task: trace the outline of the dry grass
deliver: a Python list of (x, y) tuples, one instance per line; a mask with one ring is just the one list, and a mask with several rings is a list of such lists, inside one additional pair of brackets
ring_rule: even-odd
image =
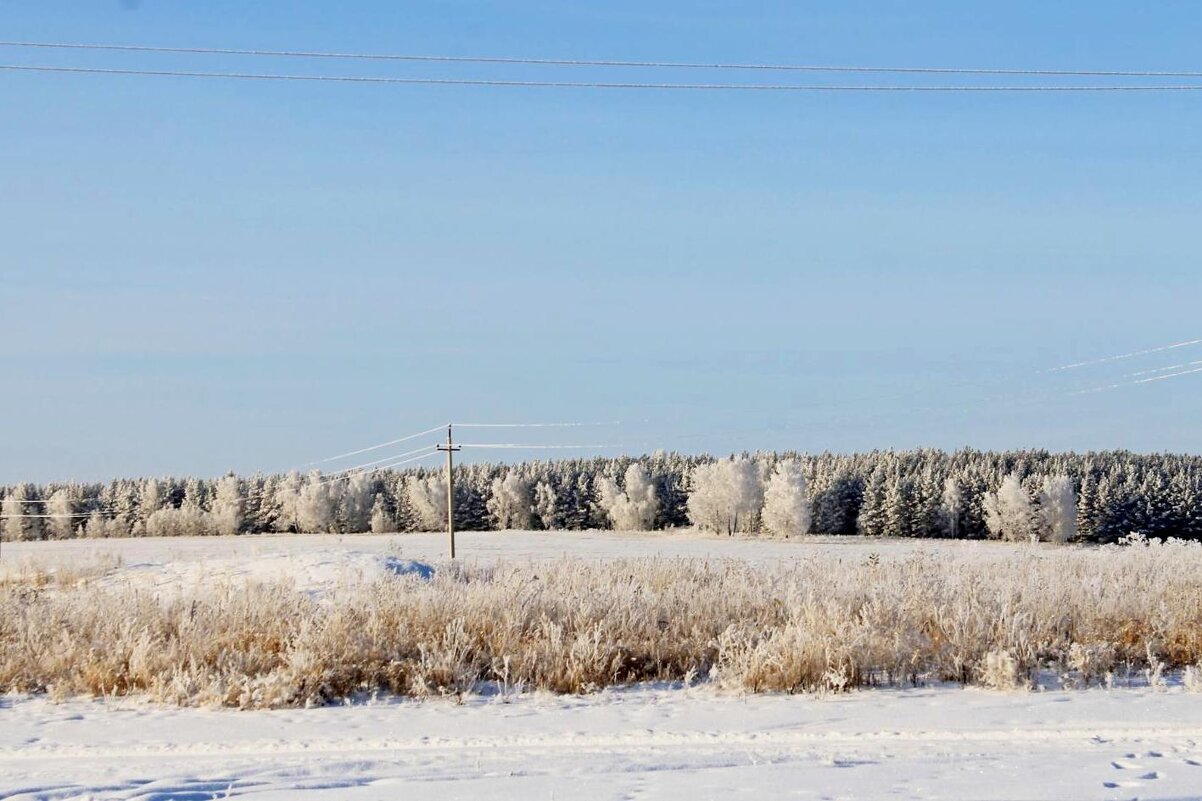
[(772, 568), (663, 559), (592, 563), (569, 561), (483, 567), (442, 566), (431, 581), (409, 575), (345, 587), (329, 598), (314, 599), (287, 584), (221, 584), (168, 597), (83, 579), (61, 582), (40, 573), (23, 582), (13, 573), (0, 583), (0, 691), (47, 692), (55, 696), (139, 693), (182, 705), (214, 704), (250, 708), (319, 704), (377, 690), (415, 696), (468, 693), (483, 683), (575, 694), (630, 681), (707, 679), (722, 687), (750, 691), (825, 691), (927, 680), (953, 680), (1003, 688), (1025, 685), (1036, 669), (1051, 667), (1083, 685), (1124, 667), (1129, 673), (1197, 665), (1202, 659), (1202, 546), (1178, 544), (1164, 546), (1058, 550), (1022, 547), (984, 559), (944, 551), (851, 563), (829, 556)]

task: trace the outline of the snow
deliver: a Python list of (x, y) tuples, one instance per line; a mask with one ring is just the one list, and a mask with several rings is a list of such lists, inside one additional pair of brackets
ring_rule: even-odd
[[(301, 579), (311, 570), (337, 571), (377, 565), (380, 554), (435, 563), (447, 557), (447, 534), (433, 533), (326, 535), (249, 535), (233, 537), (188, 537), (50, 540), (41, 542), (4, 542), (0, 568), (32, 562), (42, 566), (87, 566), (102, 558), (121, 558), (126, 569), (179, 570), (206, 566), (238, 576), (269, 578), (285, 573)], [(778, 539), (699, 534), (695, 532), (569, 532), (508, 531), (502, 532), (456, 532), (457, 556), (468, 562), (492, 563), (502, 560), (540, 560), (570, 557), (588, 560), (659, 557), (695, 559), (734, 559), (761, 564), (831, 555), (861, 561), (872, 553), (901, 557), (910, 553), (940, 551), (988, 559), (1013, 556), (1014, 544), (988, 541), (813, 537)]]
[(1164, 692), (1136, 689), (1004, 694), (948, 687), (895, 691), (870, 691), (835, 697), (721, 695), (704, 688), (637, 688), (584, 697), (523, 696), (506, 703), (496, 696), (422, 702), (382, 701), (327, 708), (262, 712), (173, 709), (125, 699), (53, 704), (44, 699), (6, 699), (0, 713), (0, 797), (8, 799), (198, 799), (236, 797), (263, 799), (507, 798), (522, 799), (727, 798), (1078, 799), (1202, 797), (1202, 696), (1172, 688)]
[[(0, 697), (0, 799), (304, 799), (308, 801), (409, 798), (618, 799), (798, 798), (981, 799), (1202, 799), (1202, 696), (1172, 682), (1162, 691), (1146, 687), (1005, 693), (949, 686), (872, 690), (828, 697), (727, 694), (710, 687), (648, 686), (610, 690), (593, 696), (487, 695), (428, 701), (364, 698), (345, 706), (253, 712), (165, 707), (134, 698), (80, 699), (55, 704), (43, 697)], [(166, 592), (187, 582), (290, 578), (298, 590), (321, 595), (341, 582), (372, 579), (393, 572), (428, 577), (444, 557), (445, 534), (381, 536), (310, 536), (78, 541), (4, 544), (3, 568), (30, 562), (49, 567), (83, 567), (102, 554), (121, 561), (102, 580), (137, 583)], [(875, 552), (892, 556), (936, 548), (999, 559), (1016, 546), (996, 543), (926, 543), (871, 540), (765, 541), (677, 534), (461, 533), (458, 550), (469, 560), (579, 558), (584, 560), (653, 556), (771, 561), (832, 553), (858, 561)]]

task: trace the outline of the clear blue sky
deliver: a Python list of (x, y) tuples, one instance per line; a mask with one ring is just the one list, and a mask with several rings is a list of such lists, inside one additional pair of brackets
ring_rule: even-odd
[[(1045, 367), (1199, 337), (1202, 95), (781, 95), (360, 86), (0, 73), (0, 418), (0, 481), (276, 470), (449, 420), (628, 420), (621, 429), (541, 433), (544, 441), (630, 442), (630, 450), (861, 449), (897, 447), (1202, 450), (1201, 374), (1081, 396), (1071, 390), (1125, 381), (1130, 372), (1202, 358), (1202, 346), (1050, 375)], [(259, 3), (0, 2), (0, 39), (589, 58), (1050, 68), (1201, 69), (1202, 9), (1195, 2), (1019, 2), (990, 5), (949, 2)], [(0, 50), (3, 63), (443, 76), (540, 77), (537, 69)], [(633, 80), (716, 80), (724, 75), (618, 72)], [(816, 82), (821, 76), (725, 75), (726, 80)], [(567, 80), (614, 76), (596, 69), (554, 72)]]

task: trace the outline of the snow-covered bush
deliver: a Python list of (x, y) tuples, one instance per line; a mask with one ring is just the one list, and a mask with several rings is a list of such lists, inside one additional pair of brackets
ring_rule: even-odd
[(980, 667), (980, 680), (983, 685), (992, 689), (1008, 691), (1020, 688), (1019, 664), (1012, 654), (1005, 650), (994, 650), (987, 653)]

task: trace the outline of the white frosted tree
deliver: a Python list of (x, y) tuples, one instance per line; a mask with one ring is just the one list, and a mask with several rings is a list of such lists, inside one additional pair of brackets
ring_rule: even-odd
[(334, 521), (335, 510), (330, 489), (330, 482), (322, 477), (319, 472), (314, 471), (300, 489), (296, 503), (296, 520), (299, 531), (307, 533), (322, 533), (329, 532)]
[(166, 502), (163, 491), (163, 487), (157, 479), (151, 478), (143, 481), (140, 487), (139, 503), (140, 513), (144, 520), (149, 518), (152, 514), (162, 508)]
[(1065, 475), (1045, 477), (1041, 489), (1039, 501), (1039, 513), (1042, 538), (1049, 542), (1066, 543), (1075, 537), (1077, 532), (1077, 497), (1072, 479)]
[(362, 533), (370, 529), (374, 496), (372, 492), (372, 479), (367, 473), (358, 472), (346, 479), (332, 482), (338, 486), (334, 500), (337, 511), (336, 516), (339, 530), (349, 533)]
[(736, 531), (753, 531), (758, 523), (758, 517), (763, 505), (763, 493), (757, 464), (750, 459), (739, 457), (698, 465), (692, 473), (692, 487), (687, 502), (688, 515), (697, 528), (730, 534)]
[(764, 528), (774, 535), (787, 537), (809, 534), (811, 521), (811, 508), (807, 493), (807, 482), (800, 462), (795, 459), (786, 459), (778, 462), (768, 480), (764, 493), (763, 522)]
[(303, 483), (303, 478), (297, 471), (291, 471), (276, 486), (274, 496), (270, 505), (276, 510), (274, 529), (279, 532), (295, 531), (299, 529), (297, 512), (301, 488)]
[(530, 483), (517, 470), (508, 470), (503, 478), (499, 477), (491, 481), (490, 496), (486, 503), (486, 508), (500, 529), (529, 529), (532, 524), (533, 501)]
[(371, 512), (370, 529), (373, 534), (380, 534), (394, 532), (397, 527), (392, 515), (389, 510), (387, 502), (383, 493), (376, 493)]
[(996, 492), (985, 493), (983, 504), (986, 527), (995, 538), (1011, 541), (1028, 541), (1036, 534), (1037, 522), (1031, 502), (1017, 475), (1009, 474), (1003, 480)]
[(103, 538), (109, 536), (107, 522), (98, 510), (93, 510), (81, 528), (83, 536), (90, 538)]
[(217, 481), (209, 515), (210, 526), (217, 534), (226, 535), (237, 534), (241, 528), (244, 512), (244, 502), (239, 479), (231, 473), (221, 478)]
[(558, 495), (553, 486), (545, 481), (538, 481), (535, 486), (534, 493), (534, 503), (535, 513), (545, 530), (555, 530), (563, 527), (563, 522)]
[(655, 485), (642, 465), (636, 463), (628, 466), (623, 477), (625, 488), (619, 488), (616, 482), (607, 477), (600, 478), (597, 486), (598, 502), (616, 530), (641, 531), (652, 530), (659, 508), (659, 502)]
[(431, 531), (439, 530), (446, 525), (447, 513), (447, 486), (444, 476), (437, 475), (422, 479), (416, 476), (408, 476), (405, 485), (405, 493), (420, 530)]
[(41, 539), (42, 528), (40, 524), (40, 519), (28, 516), (36, 513), (31, 502), (35, 500), (33, 487), (26, 484), (19, 484), (4, 499), (0, 507), (0, 513), (4, 518), (4, 538), (12, 541)]
[(959, 537), (960, 519), (963, 512), (964, 501), (962, 489), (958, 480), (950, 476), (945, 479), (939, 509), (942, 527), (945, 534), (951, 538)]
[(56, 539), (65, 539), (73, 537), (77, 521), (75, 517), (77, 506), (76, 492), (73, 488), (61, 487), (51, 494), (46, 505), (46, 512), (49, 516), (46, 527), (49, 537)]

